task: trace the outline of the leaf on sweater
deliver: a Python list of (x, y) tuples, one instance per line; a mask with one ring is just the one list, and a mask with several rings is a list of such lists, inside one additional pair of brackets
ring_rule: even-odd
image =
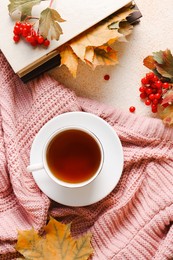
[(45, 233), (43, 236), (39, 236), (37, 232), (33, 229), (25, 231), (20, 231), (18, 234), (18, 239), (16, 247), (16, 250), (22, 254), (26, 259), (39, 260), (50, 260), (54, 259), (63, 260), (86, 260), (90, 257), (93, 252), (90, 242), (91, 238), (90, 234), (83, 235), (83, 236), (77, 239), (72, 238), (70, 230), (71, 226), (70, 224), (63, 224), (57, 221), (51, 217), (49, 222), (44, 228)]
[(61, 28), (58, 22), (63, 22), (66, 20), (63, 20), (57, 11), (51, 8), (47, 8), (41, 12), (39, 22), (39, 32), (44, 38), (48, 38), (52, 39), (59, 40), (60, 35), (63, 33)]
[[(61, 48), (58, 49), (61, 57), (61, 64), (67, 65), (65, 66), (69, 69), (73, 76), (76, 76), (77, 70), (76, 62), (79, 62), (79, 59), (89, 65), (94, 69), (99, 65), (114, 65), (118, 63), (117, 52), (113, 50), (112, 46), (116, 41), (125, 40), (125, 37), (131, 33), (133, 26), (128, 23), (126, 19), (130, 14), (134, 12), (134, 10), (128, 7), (121, 9), (121, 11), (116, 13), (113, 15), (105, 19), (99, 23), (73, 39), (67, 43), (71, 48), (68, 54), (68, 58), (70, 59), (70, 63), (66, 61), (67, 53)], [(110, 52), (106, 51), (106, 48), (109, 46), (111, 50)], [(74, 59), (75, 65), (72, 65)]]
[(10, 5), (9, 3), (8, 8), (10, 16), (12, 16), (12, 14), (16, 11), (17, 11), (21, 14), (21, 18), (22, 22), (27, 16), (31, 16), (32, 9), (34, 5), (41, 4), (39, 3), (43, 0), (10, 0)]
[(153, 56), (149, 56), (144, 59), (144, 65), (148, 68), (152, 70), (158, 76), (166, 81), (173, 82), (173, 57), (170, 50), (168, 49), (164, 51), (155, 52), (154, 51)]

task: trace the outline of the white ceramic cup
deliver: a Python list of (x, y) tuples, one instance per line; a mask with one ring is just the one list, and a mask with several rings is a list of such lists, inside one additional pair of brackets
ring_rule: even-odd
[[(82, 127), (77, 126), (67, 126), (69, 127), (64, 127), (59, 129), (52, 134), (48, 139), (45, 144), (43, 148), (42, 155), (42, 161), (37, 163), (38, 164), (32, 164), (27, 167), (27, 171), (29, 172), (33, 172), (37, 171), (42, 170), (44, 169), (50, 178), (55, 182), (60, 185), (64, 187), (73, 188), (82, 187), (90, 183), (95, 180), (95, 179), (99, 174), (102, 168), (104, 159), (104, 153), (102, 145), (100, 141), (96, 135), (94, 133), (87, 129)], [(95, 143), (99, 149), (100, 153), (100, 161), (98, 166), (96, 170), (92, 176), (88, 179), (84, 181), (75, 183), (64, 181), (54, 175), (52, 171), (50, 169), (48, 165), (46, 154), (47, 154), (47, 150), (51, 142), (55, 137), (64, 132), (69, 130), (78, 130), (83, 132), (92, 138), (92, 139)]]

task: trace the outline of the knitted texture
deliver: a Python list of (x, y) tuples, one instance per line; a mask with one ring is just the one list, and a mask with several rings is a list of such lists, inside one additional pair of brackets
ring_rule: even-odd
[[(87, 231), (92, 233), (92, 245), (94, 249), (93, 260), (126, 259), (154, 259), (159, 260), (170, 259), (173, 255), (173, 151), (173, 130), (164, 126), (160, 120), (136, 116), (132, 114), (128, 114), (95, 101), (77, 97), (74, 93), (45, 74), (25, 85), (13, 72), (2, 54), (0, 54), (0, 176), (0, 259), (14, 259), (14, 246), (17, 236), (17, 231), (33, 228), (40, 230), (46, 223), (49, 214), (66, 223), (72, 222), (72, 235), (77, 236)], [(83, 111), (93, 113), (104, 119), (114, 128), (122, 142), (124, 155), (124, 167), (122, 176), (117, 186), (106, 198), (99, 202), (87, 207), (67, 207), (50, 200), (37, 186), (31, 174), (26, 172), (26, 167), (29, 163), (30, 149), (35, 136), (43, 125), (52, 118), (67, 111)]]

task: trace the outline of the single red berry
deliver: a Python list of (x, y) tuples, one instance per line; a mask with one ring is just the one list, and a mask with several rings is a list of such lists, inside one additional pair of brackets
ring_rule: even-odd
[(147, 106), (151, 105), (151, 103), (150, 99), (147, 99), (145, 102), (145, 103)]
[(20, 26), (19, 25), (15, 25), (14, 28), (13, 32), (15, 33), (13, 34), (20, 34)]
[(22, 36), (25, 37), (28, 35), (28, 31), (26, 27), (24, 27), (22, 32)]
[(20, 38), (20, 36), (18, 35), (14, 35), (13, 38), (14, 42), (17, 42), (15, 43), (19, 42)]
[(15, 24), (15, 26), (21, 26), (21, 22), (19, 21), (18, 20)]
[(152, 108), (152, 112), (155, 113), (157, 113), (157, 108)]
[(146, 91), (146, 87), (142, 86), (139, 88), (139, 90), (142, 94), (143, 93)]
[(141, 93), (140, 96), (141, 99), (145, 99), (147, 96), (147, 94), (145, 93)]
[(28, 35), (26, 38), (26, 41), (30, 43), (34, 41), (35, 40), (33, 36), (32, 35)]
[(104, 77), (105, 80), (109, 80), (110, 78), (110, 77), (107, 73)]
[(29, 23), (26, 23), (26, 24), (25, 28), (28, 29), (26, 30), (30, 32), (32, 27), (33, 26)]
[(136, 108), (134, 106), (130, 106), (129, 109), (129, 110), (131, 113), (135, 112)]
[(155, 95), (155, 99), (160, 99), (161, 96), (160, 93), (156, 93)]
[(151, 88), (147, 88), (146, 91), (146, 92), (149, 96), (151, 94), (153, 90)]
[(162, 82), (159, 80), (155, 82), (155, 86), (158, 88), (161, 88), (162, 86)]
[(37, 37), (37, 41), (40, 45), (41, 44), (44, 42), (44, 37), (40, 35), (38, 35)]
[(151, 108), (152, 112), (155, 113), (157, 112), (157, 105), (153, 104), (152, 103)]
[(169, 83), (168, 82), (164, 82), (162, 85), (162, 86), (164, 89), (168, 89), (169, 87)]
[(20, 25), (19, 34), (21, 34), (22, 36), (23, 31), (23, 27), (21, 26)]
[(146, 74), (146, 78), (150, 80), (154, 77), (154, 73), (152, 72), (150, 72)]
[(154, 100), (155, 99), (155, 95), (153, 93), (149, 95), (149, 99), (151, 100)]
[(37, 46), (38, 43), (37, 42), (35, 39), (35, 37), (33, 37), (33, 41), (30, 42), (30, 43), (33, 47)]
[(50, 41), (47, 39), (45, 39), (43, 43), (44, 46), (47, 47), (50, 45)]
[(159, 79), (158, 78), (155, 74), (152, 79), (153, 82), (155, 82)]
[(141, 79), (141, 83), (144, 85), (147, 85), (149, 82), (147, 78), (145, 77)]
[(155, 105), (157, 105), (159, 101), (158, 99), (155, 99), (151, 102)]

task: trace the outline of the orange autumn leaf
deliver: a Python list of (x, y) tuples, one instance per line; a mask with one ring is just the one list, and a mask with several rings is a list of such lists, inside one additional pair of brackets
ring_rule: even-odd
[(108, 18), (96, 25), (81, 34), (73, 40), (69, 42), (69, 44), (78, 57), (82, 60), (84, 60), (86, 48), (89, 46), (96, 47), (101, 46), (105, 44), (110, 41), (112, 45), (118, 38), (122, 37), (122, 34), (117, 30), (109, 29), (109, 25), (115, 22), (118, 22), (123, 20), (129, 15), (133, 12), (133, 10), (129, 8), (128, 8), (124, 10), (124, 11)]
[(90, 257), (93, 252), (90, 242), (92, 236), (89, 234), (84, 235), (77, 239), (72, 238), (70, 230), (71, 226), (70, 224), (63, 224), (57, 221), (51, 217), (49, 222), (44, 228), (45, 233), (43, 236), (39, 236), (37, 232), (33, 229), (25, 231), (20, 231), (18, 234), (18, 240), (16, 246), (16, 250), (22, 254), (26, 259), (36, 260), (50, 260), (54, 259), (63, 260), (86, 260)]
[(115, 43), (115, 41), (125, 41), (125, 37), (131, 33), (133, 26), (128, 23), (126, 19), (130, 14), (134, 12), (134, 10), (128, 7), (121, 9), (121, 11), (116, 13), (109, 17), (105, 19), (99, 23), (73, 39), (66, 44), (66, 48), (60, 47), (58, 50), (60, 54), (61, 58), (61, 65), (63, 64), (67, 67), (74, 77), (76, 77), (77, 70), (77, 66), (79, 61), (79, 59), (94, 68), (99, 65), (113, 65), (118, 63), (117, 57), (117, 53), (112, 49), (110, 53), (103, 50), (105, 45), (109, 46)]
[(65, 65), (69, 70), (75, 79), (76, 76), (78, 64), (78, 58), (75, 54), (72, 49), (69, 45), (65, 45), (60, 48), (61, 58), (61, 65)]

